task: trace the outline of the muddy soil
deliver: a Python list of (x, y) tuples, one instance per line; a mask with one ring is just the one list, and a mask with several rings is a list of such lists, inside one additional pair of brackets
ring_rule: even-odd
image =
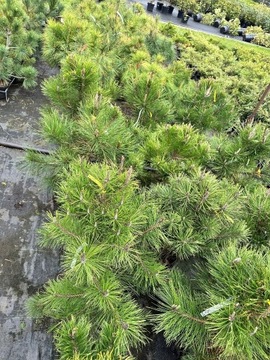
[[(27, 314), (25, 306), (27, 299), (50, 278), (55, 276), (59, 268), (58, 253), (38, 247), (38, 230), (45, 217), (46, 211), (52, 208), (52, 195), (42, 183), (41, 179), (35, 177), (27, 171), (21, 169), (21, 163), (25, 152), (18, 150), (10, 149), (0, 146), (0, 360), (52, 360), (54, 356), (51, 336), (46, 331), (46, 326), (33, 321)], [(24, 145), (39, 147), (44, 145), (39, 136), (39, 112), (41, 107), (45, 105), (46, 101), (40, 90), (40, 84), (43, 78), (54, 74), (44, 63), (39, 63), (39, 85), (33, 90), (27, 91), (18, 85), (12, 86), (9, 92), (9, 102), (0, 99), (0, 141), (6, 141)]]

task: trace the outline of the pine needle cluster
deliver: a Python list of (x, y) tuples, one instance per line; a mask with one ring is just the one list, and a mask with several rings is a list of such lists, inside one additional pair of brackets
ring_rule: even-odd
[(232, 244), (220, 252), (216, 252), (207, 258), (207, 265), (197, 270), (196, 284), (201, 284), (194, 289), (194, 283), (187, 280), (187, 278), (176, 271), (172, 272), (169, 282), (157, 294), (160, 304), (159, 309), (161, 313), (156, 318), (158, 331), (163, 330), (168, 341), (175, 341), (183, 347), (190, 347), (193, 354), (188, 359), (244, 359), (269, 359), (269, 313), (270, 309), (269, 292), (269, 256), (245, 247), (239, 248), (236, 244)]
[[(154, 208), (145, 203), (144, 196), (137, 196), (138, 184), (133, 178), (132, 170), (122, 171), (109, 165), (91, 164), (84, 161), (74, 161), (62, 175), (62, 179), (56, 195), (60, 208), (42, 228), (42, 246), (65, 248), (62, 260), (63, 277), (49, 282), (42, 293), (33, 297), (28, 306), (31, 313), (35, 316), (48, 316), (61, 321), (56, 330), (56, 345), (65, 360), (76, 353), (82, 356), (89, 355), (94, 356), (99, 351), (111, 350), (115, 359), (129, 354), (129, 350), (145, 343), (146, 339), (144, 332), (147, 315), (129, 295), (141, 293), (157, 288), (165, 279), (165, 267), (158, 262), (157, 255), (150, 249), (162, 243), (161, 222), (157, 221)], [(70, 341), (70, 331), (75, 328), (79, 343)], [(92, 325), (92, 330), (82, 325), (82, 332), (79, 331), (81, 323), (86, 321)]]
[(157, 201), (160, 206), (163, 215), (166, 220), (164, 230), (170, 243), (171, 249), (180, 258), (187, 258), (199, 254), (203, 256), (206, 251), (226, 243), (232, 240), (236, 240), (240, 242), (245, 242), (249, 236), (249, 231), (245, 223), (242, 219), (242, 215), (244, 210), (242, 205), (243, 199), (239, 186), (234, 187), (225, 180), (221, 181), (211, 174), (200, 171), (194, 171), (189, 176), (185, 175), (174, 176), (169, 178), (168, 184), (160, 184), (151, 188), (149, 194), (151, 199)]

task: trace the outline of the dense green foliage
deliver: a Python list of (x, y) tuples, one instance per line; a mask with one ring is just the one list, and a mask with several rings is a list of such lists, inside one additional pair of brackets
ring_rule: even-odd
[(35, 54), (39, 46), (42, 31), (42, 27), (47, 19), (58, 14), (62, 7), (60, 5), (58, 0), (2, 0), (0, 4), (0, 86), (5, 85), (13, 77), (17, 78), (23, 81), (23, 86), (26, 88), (33, 87), (36, 83), (36, 77), (37, 73), (34, 66), (35, 60)]
[(241, 20), (242, 24), (260, 26), (267, 31), (270, 32), (270, 23), (269, 19), (270, 15), (270, 7), (263, 3), (257, 3), (253, 1), (241, 0), (200, 0), (199, 5), (201, 10), (214, 13), (217, 8), (222, 11), (227, 20), (229, 20), (237, 18)]
[(252, 43), (267, 47), (270, 47), (270, 4), (265, 1), (260, 1), (256, 2), (252, 0), (176, 0), (172, 0), (171, 3), (176, 6), (184, 12), (191, 11), (195, 14), (199, 12), (202, 17), (202, 23), (209, 25), (213, 25), (216, 19), (219, 21), (219, 27), (228, 26), (229, 34), (236, 36), (240, 29), (242, 34), (252, 34), (253, 38), (251, 41)]
[[(144, 10), (138, 3), (127, 8), (124, 2), (114, 1), (72, 0), (62, 14), (62, 22), (50, 20), (44, 34), (43, 56), (51, 65), (60, 67), (59, 74), (43, 83), (43, 89), (52, 105), (42, 111), (42, 131), (45, 138), (56, 146), (51, 156), (28, 153), (29, 166), (46, 178), (54, 189), (58, 208), (55, 213), (50, 213), (41, 231), (41, 246), (62, 249), (62, 274), (49, 282), (28, 304), (29, 312), (36, 317), (50, 317), (54, 319), (54, 336), (60, 359), (108, 360), (131, 359), (133, 352), (147, 342), (146, 330), (149, 323), (158, 332), (163, 332), (168, 343), (174, 342), (185, 351), (185, 359), (218, 360), (267, 359), (269, 348), (269, 323), (270, 305), (269, 258), (266, 254), (269, 244), (269, 155), (270, 148), (269, 135), (270, 101), (266, 101), (252, 121), (247, 121), (270, 77), (267, 72), (270, 55), (266, 50), (197, 34), (165, 24), (144, 14)], [(141, 298), (154, 300), (149, 308), (142, 307)]]
[(157, 317), (157, 330), (164, 330), (167, 341), (175, 341), (183, 347), (191, 347), (193, 354), (187, 359), (222, 359), (241, 360), (268, 359), (270, 342), (269, 333), (269, 289), (269, 264), (269, 256), (246, 248), (238, 248), (235, 244), (231, 244), (221, 252), (217, 252), (208, 257), (207, 268), (197, 270), (196, 283), (201, 285), (193, 288), (194, 284), (189, 282), (185, 276), (176, 271), (172, 271), (170, 280), (158, 293), (161, 313)]

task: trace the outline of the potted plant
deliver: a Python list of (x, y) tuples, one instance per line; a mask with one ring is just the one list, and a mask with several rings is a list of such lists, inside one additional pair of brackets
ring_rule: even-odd
[[(264, 34), (264, 30), (261, 27), (257, 26), (251, 26), (244, 29), (246, 30), (244, 34), (243, 35), (243, 41), (248, 42), (253, 42), (256, 37), (257, 37), (261, 38)], [(264, 45), (262, 44), (260, 43), (260, 45)]]
[(177, 0), (169, 0), (168, 10), (168, 14), (172, 14), (175, 7), (176, 6), (178, 6)]
[(157, 3), (156, 7), (158, 11), (161, 11), (163, 6), (163, 2), (157, 2)]
[(183, 23), (187, 23), (190, 17), (188, 14), (184, 14), (182, 18), (181, 19), (182, 24)]
[[(26, 7), (20, 0), (10, 2), (6, 1), (1, 2), (0, 7), (0, 85), (1, 97), (8, 100), (8, 89), (15, 80), (21, 80), (25, 88), (29, 88), (35, 86), (36, 82), (35, 80), (37, 73), (36, 69), (34, 67), (35, 60), (34, 55), (39, 43), (40, 37), (40, 33), (37, 28), (30, 28), (29, 24), (31, 20), (30, 16), (27, 14)], [(36, 24), (34, 20), (32, 24)]]
[[(179, 9), (180, 13), (178, 13), (178, 17), (184, 19), (185, 23), (186, 21), (187, 23), (188, 19), (185, 15), (192, 16), (193, 13), (197, 10), (198, 4), (196, 0), (177, 0), (177, 5)], [(183, 17), (182, 15), (183, 13)]]
[(224, 20), (221, 25), (220, 28), (220, 33), (223, 34), (229, 34), (234, 36), (239, 35), (240, 24), (240, 20), (237, 18), (236, 18), (228, 21)]
[(240, 26), (240, 20), (237, 18), (233, 19), (231, 19), (228, 23), (229, 29), (229, 33), (234, 36), (238, 35)]
[(182, 19), (184, 15), (184, 12), (181, 8), (180, 10), (179, 8), (177, 17), (181, 19)]
[(174, 9), (174, 7), (171, 3), (168, 7), (168, 14), (172, 14)]
[(213, 11), (213, 0), (201, 0), (200, 3), (199, 9), (201, 13), (205, 14), (212, 13)]
[(201, 22), (203, 18), (203, 15), (200, 13), (196, 14), (193, 15), (193, 20), (196, 22)]
[(149, 1), (147, 4), (147, 11), (152, 12), (153, 12), (154, 7), (155, 5), (154, 1)]
[(0, 80), (0, 99), (5, 99), (7, 103), (9, 100), (8, 95), (8, 91), (10, 87), (13, 83), (15, 79), (14, 77), (13, 77), (8, 80)]
[(226, 13), (219, 8), (217, 8), (216, 10), (215, 8), (214, 15), (214, 19), (215, 17), (213, 24), (213, 26), (217, 28), (221, 26), (223, 26), (226, 21), (225, 19), (226, 17)]
[(237, 35), (239, 36), (243, 36), (246, 30), (246, 28), (242, 28), (242, 27), (238, 29)]
[(202, 21), (201, 22), (206, 25), (213, 25), (215, 17), (215, 15), (209, 12), (209, 13), (203, 15)]
[(41, 37), (42, 27), (47, 17), (56, 16), (59, 12), (61, 7), (58, 1), (48, 1), (42, 2), (38, 0), (29, 2), (18, 0), (12, 1), (1, 1), (0, 6), (0, 96), (8, 101), (8, 90), (12, 83), (21, 82), (25, 88), (30, 88), (36, 85), (36, 81), (37, 71), (34, 66), (36, 60), (35, 55), (40, 43)]
[(163, 4), (161, 11), (161, 13), (165, 14), (169, 14), (169, 5), (165, 4)]
[(18, 2), (13, 2), (1, 3), (0, 8), (0, 56), (0, 75), (1, 93), (2, 97), (8, 100), (7, 93), (10, 86), (13, 81), (18, 78), (24, 80), (23, 85), (26, 87), (30, 87), (35, 85), (36, 71), (33, 66), (35, 60), (33, 55), (38, 44), (39, 37), (35, 31), (26, 29), (25, 25), (27, 17), (22, 7), (20, 7)]
[(247, 42), (251, 42), (255, 39), (255, 35), (253, 34), (244, 34), (243, 37), (243, 41)]
[(228, 25), (224, 25), (220, 27), (220, 33), (223, 34), (228, 34), (230, 31), (230, 27)]

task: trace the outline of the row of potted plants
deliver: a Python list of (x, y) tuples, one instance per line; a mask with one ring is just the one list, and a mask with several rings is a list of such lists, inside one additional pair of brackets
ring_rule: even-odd
[(216, 9), (220, 9), (226, 13), (226, 19), (228, 20), (236, 18), (240, 18), (241, 26), (260, 26), (266, 31), (270, 31), (270, 7), (263, 3), (258, 4), (258, 3), (241, 0), (218, 0), (212, 3), (212, 9), (209, 11), (213, 12)]
[[(181, 3), (181, 8), (177, 10), (178, 12), (177, 17), (180, 18), (182, 23), (187, 23), (191, 16), (195, 22), (201, 22), (207, 25), (211, 25), (220, 29), (220, 34), (229, 34), (235, 36), (242, 36), (243, 41), (248, 42), (252, 42), (256, 44), (261, 46), (270, 47), (270, 35), (267, 33), (260, 27), (249, 26), (248, 28), (244, 27), (241, 27), (241, 23), (240, 19), (236, 18), (228, 20), (226, 18), (226, 13), (218, 8), (214, 10), (214, 13), (208, 12), (209, 13), (192, 12), (197, 9), (196, 6), (192, 6), (192, 3), (189, 2), (184, 5)], [(174, 6), (170, 4), (168, 5), (161, 2), (156, 2), (156, 10), (164, 14), (172, 14), (175, 8)], [(147, 11), (153, 12), (155, 6), (155, 2), (147, 2)]]
[[(239, 18), (242, 27), (253, 26), (260, 26), (266, 31), (270, 31), (270, 7), (263, 3), (261, 4), (251, 3), (244, 0), (218, 0), (214, 1), (208, 0), (170, 0), (169, 5), (165, 5), (164, 13), (167, 11), (166, 7), (170, 8), (175, 6), (182, 10), (185, 14), (189, 10), (195, 13), (198, 12), (206, 14), (210, 13), (214, 13), (218, 9), (225, 13), (225, 17), (227, 21)], [(153, 3), (149, 1), (149, 9), (153, 8)], [(157, 7), (158, 11), (160, 9)]]
[(226, 20), (226, 14), (219, 9), (216, 9), (212, 15), (212, 13), (202, 14), (200, 13), (193, 16), (194, 21), (198, 22), (202, 21), (204, 24), (211, 25), (220, 29), (220, 33), (225, 34), (229, 34), (235, 36), (242, 36), (244, 42), (252, 42), (256, 44), (261, 46), (270, 47), (270, 34), (264, 31), (262, 27), (256, 26), (241, 27), (241, 21), (237, 18), (229, 20)]
[[(252, 27), (256, 26), (259, 31), (254, 32), (243, 38), (244, 41), (252, 41), (256, 43), (255, 37), (257, 37), (261, 40), (258, 40), (258, 44), (268, 47), (268, 37), (267, 32), (270, 33), (270, 7), (264, 2), (258, 4), (245, 1), (228, 0), (226, 1), (219, 1), (211, 2), (211, 6), (209, 5), (209, 1), (205, 1), (200, 4), (204, 5), (200, 9), (204, 14), (204, 18), (206, 23), (210, 25), (214, 15), (219, 12), (223, 16), (219, 16), (220, 21), (230, 23), (236, 19), (239, 19), (241, 28), (246, 28), (252, 26)], [(261, 38), (261, 33), (264, 32), (263, 40), (262, 42)], [(237, 31), (237, 27), (235, 30)]]
[[(156, 10), (162, 13), (163, 14), (169, 14), (169, 15), (173, 14), (173, 12), (176, 6), (178, 7), (178, 11), (177, 16), (183, 23), (187, 23), (189, 18), (192, 16), (197, 4), (196, 5), (196, 1), (192, 0), (184, 1), (176, 1), (172, 0), (169, 4), (161, 2), (157, 2), (156, 5)], [(155, 5), (155, 1), (151, 1), (147, 3), (147, 11), (152, 12), (153, 12)]]

